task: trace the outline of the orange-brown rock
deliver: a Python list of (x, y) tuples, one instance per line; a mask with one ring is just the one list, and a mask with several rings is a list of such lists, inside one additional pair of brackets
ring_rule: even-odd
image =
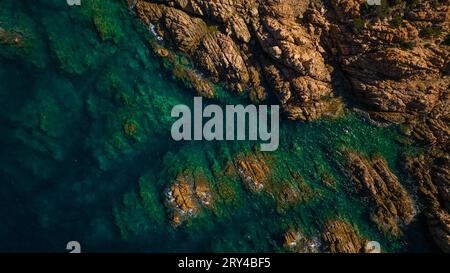
[(211, 207), (213, 202), (213, 196), (208, 180), (206, 176), (203, 172), (197, 170), (194, 174), (194, 189), (196, 198), (199, 200), (200, 204), (206, 207)]
[(292, 230), (288, 230), (284, 235), (284, 241), (283, 245), (287, 250), (291, 252), (302, 253), (315, 253), (319, 252), (320, 242), (316, 239), (310, 239), (305, 236), (301, 231)]
[(6, 41), (7, 33), (1, 26), (0, 29), (0, 40), (3, 44), (4, 41)]
[(357, 191), (368, 197), (373, 204), (374, 210), (371, 215), (374, 222), (376, 222), (380, 229), (385, 232), (397, 236), (401, 234), (400, 224), (409, 224), (416, 213), (413, 202), (410, 196), (396, 177), (389, 168), (387, 162), (380, 156), (373, 156), (370, 160), (354, 152), (347, 149), (342, 149), (342, 153), (345, 157), (347, 161), (346, 167), (346, 171), (351, 178), (351, 180), (356, 187)]
[(321, 180), (324, 185), (330, 188), (335, 189), (336, 189), (336, 182), (335, 180), (329, 173), (325, 172), (321, 174)]
[[(327, 43), (337, 50), (332, 50), (346, 76), (353, 88), (353, 94), (362, 108), (367, 110), (375, 118), (383, 121), (409, 123), (417, 123), (416, 119), (426, 119), (425, 123), (433, 123), (436, 117), (442, 115), (448, 115), (449, 95), (450, 91), (449, 62), (449, 47), (442, 43), (442, 35), (449, 32), (450, 26), (450, 17), (449, 0), (439, 5), (434, 4), (429, 1), (422, 1), (417, 5), (404, 8), (403, 5), (378, 7), (389, 14), (383, 19), (366, 11), (363, 14), (363, 1), (356, 1), (332, 0), (332, 7), (327, 14), (329, 24), (325, 26), (328, 36)], [(438, 122), (440, 126), (426, 137), (432, 139), (442, 130), (448, 134), (449, 125)], [(421, 35), (427, 28), (438, 29), (441, 37)], [(431, 112), (440, 113), (432, 116)]]
[(200, 171), (193, 172), (185, 171), (177, 176), (176, 180), (171, 185), (167, 191), (166, 198), (166, 204), (172, 211), (172, 225), (176, 227), (186, 220), (198, 214), (198, 213), (202, 207), (211, 207), (213, 200), (211, 190), (204, 174)]
[[(332, 0), (329, 4), (319, 0), (298, 1), (292, 0), (263, 1), (249, 0), (219, 0), (215, 1), (195, 0), (137, 0), (136, 7), (139, 17), (147, 24), (154, 24), (158, 33), (181, 51), (191, 55), (198, 68), (203, 69), (212, 80), (224, 82), (239, 92), (246, 89), (262, 91), (268, 89), (274, 93), (290, 119), (313, 120), (326, 114), (334, 116), (340, 114), (343, 104), (332, 91), (333, 66), (344, 72), (344, 76), (350, 83), (358, 106), (372, 113), (372, 117), (391, 122), (412, 122), (418, 117), (424, 117), (434, 111), (445, 111), (438, 105), (443, 102), (448, 106), (449, 84), (449, 47), (443, 43), (443, 35), (449, 34), (449, 0), (437, 4), (432, 1), (422, 1), (418, 4), (390, 4), (368, 9), (362, 0)], [(449, 129), (445, 123), (441, 128)]]
[(365, 251), (365, 248), (368, 242), (368, 240), (361, 237), (357, 229), (350, 224), (342, 220), (330, 220), (326, 222), (322, 236), (325, 246), (325, 251), (333, 253), (361, 253)]
[(250, 191), (257, 193), (265, 193), (271, 196), (275, 202), (277, 213), (283, 213), (291, 207), (301, 202), (308, 202), (317, 195), (317, 191), (311, 189), (300, 174), (292, 170), (285, 170), (288, 176), (280, 179), (274, 177), (272, 172), (271, 167), (275, 167), (282, 162), (264, 153), (258, 152), (254, 153), (248, 152), (237, 155), (227, 166), (224, 174), (229, 177), (238, 177)]
[[(449, 1), (443, 1), (439, 6), (433, 1), (423, 1), (406, 11), (399, 25), (392, 25), (394, 17), (389, 17), (385, 20), (374, 20), (363, 14), (355, 15), (343, 13), (346, 5), (353, 5), (354, 1), (349, 1), (345, 4), (336, 0), (328, 15), (335, 18), (329, 26), (330, 41), (337, 50), (334, 52), (353, 87), (353, 92), (362, 108), (367, 110), (374, 119), (403, 124), (402, 131), (406, 136), (430, 146), (430, 151), (442, 151), (425, 153), (423, 161), (412, 164), (410, 160), (408, 170), (418, 181), (421, 191), (429, 200), (425, 210), (430, 229), (437, 245), (444, 251), (449, 251), (448, 228), (448, 208), (439, 193), (448, 191), (447, 183), (437, 183), (442, 179), (432, 180), (426, 168), (430, 169), (444, 157), (440, 154), (448, 155), (448, 145), (450, 133), (450, 111), (449, 46), (443, 42), (443, 37), (449, 33), (450, 12)], [(357, 32), (353, 32), (346, 30), (360, 18), (364, 23)]]
[[(266, 98), (266, 89), (270, 89), (278, 98), (283, 109), (290, 119), (313, 120), (325, 115), (335, 116), (341, 114), (343, 103), (332, 93), (331, 72), (325, 61), (325, 50), (322, 46), (320, 29), (315, 29), (305, 16), (311, 1), (301, 1), (287, 0), (262, 2), (254, 0), (213, 1), (195, 0), (184, 1), (178, 0), (160, 1), (146, 0), (138, 0), (135, 7), (139, 16), (147, 25), (153, 24), (158, 34), (181, 51), (190, 55), (198, 68), (205, 72), (207, 76), (215, 82), (222, 82), (239, 93), (248, 89), (253, 100), (257, 101)], [(319, 13), (326, 11), (320, 8)]]
[(156, 54), (161, 57), (167, 60), (172, 66), (172, 73), (174, 77), (181, 81), (194, 90), (196, 94), (206, 98), (210, 98), (214, 97), (215, 92), (211, 82), (204, 77), (197, 71), (189, 67), (183, 58), (178, 62), (176, 54), (172, 51), (162, 46), (155, 42), (151, 42), (150, 44)]
[(419, 156), (410, 156), (406, 158), (406, 166), (409, 171), (419, 183), (419, 190), (425, 198), (427, 207), (424, 212), (426, 217), (429, 229), (437, 245), (445, 252), (450, 253), (450, 215), (449, 211), (450, 207), (450, 159), (447, 145), (444, 149), (438, 148), (432, 148), (426, 153)]
[(263, 153), (257, 153), (255, 154), (247, 154), (238, 156), (233, 162), (235, 171), (236, 173), (249, 189), (255, 192), (259, 192), (263, 190), (268, 185), (271, 173), (269, 166), (265, 157)]
[(190, 87), (194, 89), (197, 94), (201, 96), (206, 98), (210, 98), (214, 97), (214, 90), (210, 82), (205, 79), (197, 72), (189, 68), (179, 65), (175, 64), (175, 65), (172, 71), (174, 76), (183, 81)]

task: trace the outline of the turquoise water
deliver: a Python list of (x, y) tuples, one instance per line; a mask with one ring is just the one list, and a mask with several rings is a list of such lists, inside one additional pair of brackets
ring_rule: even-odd
[[(125, 1), (101, 0), (82, 0), (81, 7), (69, 7), (64, 0), (16, 1), (2, 0), (0, 4), (0, 28), (21, 38), (20, 44), (0, 43), (0, 146), (0, 251), (50, 251), (65, 252), (66, 242), (74, 240), (81, 242), (83, 251), (144, 252), (206, 251), (227, 252), (283, 252), (283, 234), (290, 228), (301, 229), (310, 237), (319, 237), (325, 221), (331, 218), (342, 218), (355, 225), (364, 237), (380, 241), (386, 251), (433, 251), (420, 219), (406, 228), (405, 236), (393, 239), (381, 233), (369, 218), (370, 208), (367, 201), (357, 195), (342, 171), (343, 160), (337, 150), (345, 146), (367, 155), (382, 154), (408, 190), (414, 195), (416, 189), (401, 170), (401, 154), (420, 152), (420, 147), (405, 145), (395, 126), (379, 127), (372, 125), (362, 116), (350, 111), (338, 120), (324, 120), (308, 123), (281, 121), (280, 148), (270, 155), (274, 162), (270, 165), (274, 181), (292, 182), (287, 169), (300, 174), (311, 194), (309, 199), (282, 208), (268, 192), (252, 193), (235, 177), (222, 177), (227, 164), (238, 155), (252, 152), (260, 145), (250, 142), (173, 142), (170, 136), (170, 111), (175, 104), (192, 104), (193, 92), (171, 74), (170, 66), (152, 53), (148, 43), (153, 38), (127, 8)], [(170, 211), (164, 204), (166, 190), (177, 175), (186, 170), (197, 170), (205, 174), (214, 193), (224, 185), (233, 193), (231, 198), (215, 195), (214, 210), (202, 209), (198, 215), (175, 228), (170, 223)], [(236, 97), (229, 92), (212, 101), (221, 104), (231, 102), (248, 103), (246, 96)], [(336, 188), (329, 188), (321, 182), (325, 172), (336, 181)], [(131, 124), (138, 129), (128, 134), (124, 128)]]

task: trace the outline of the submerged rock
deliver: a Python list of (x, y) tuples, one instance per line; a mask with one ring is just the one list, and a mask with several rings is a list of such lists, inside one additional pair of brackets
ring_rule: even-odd
[(327, 187), (336, 190), (336, 182), (334, 178), (328, 173), (327, 172), (323, 172), (321, 175), (321, 182)]
[(172, 51), (165, 48), (161, 46), (155, 42), (150, 43), (150, 44), (156, 54), (161, 57), (165, 59), (169, 63), (172, 70), (172, 74), (176, 79), (180, 80), (190, 88), (191, 88), (195, 91), (197, 95), (207, 98), (213, 98), (215, 94), (215, 91), (212, 85), (212, 83), (199, 73), (199, 72), (188, 66), (188, 62), (184, 57), (180, 61), (178, 56)]
[(213, 88), (210, 83), (206, 80), (197, 72), (192, 69), (185, 67), (181, 65), (175, 65), (172, 71), (174, 76), (179, 79), (186, 83), (187, 85), (195, 90), (197, 94), (203, 97), (208, 98), (213, 98), (215, 93)]
[(300, 203), (310, 201), (317, 196), (317, 192), (311, 189), (302, 176), (297, 172), (293, 170), (285, 170), (287, 175), (282, 177), (273, 171), (278, 169), (283, 162), (281, 159), (276, 159), (262, 152), (250, 153), (238, 154), (232, 162), (228, 164), (226, 171), (226, 175), (230, 177), (237, 176), (249, 191), (256, 193), (265, 193), (271, 196), (275, 202), (277, 213), (284, 213), (287, 209)]
[(126, 119), (123, 123), (123, 132), (125, 136), (132, 138), (136, 138), (139, 130), (137, 129), (139, 128), (137, 123), (135, 120), (131, 119)]

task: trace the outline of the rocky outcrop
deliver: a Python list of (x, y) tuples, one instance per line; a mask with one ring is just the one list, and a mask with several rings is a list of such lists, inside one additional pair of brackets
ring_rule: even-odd
[(391, 122), (400, 122), (412, 127), (418, 124), (425, 130), (426, 138), (434, 140), (444, 133), (448, 138), (449, 126), (448, 121), (442, 122), (441, 116), (448, 116), (450, 87), (449, 64), (449, 46), (443, 42), (443, 37), (450, 32), (450, 12), (448, 0), (440, 4), (435, 1), (422, 1), (418, 4), (406, 3), (385, 5), (377, 8), (369, 8), (358, 1), (333, 0), (327, 16), (329, 22), (325, 26), (329, 47), (350, 82), (358, 104), (376, 119)]
[[(157, 33), (179, 50), (191, 56), (197, 67), (208, 74), (209, 78), (216, 82), (223, 82), (237, 91), (251, 90), (254, 98), (264, 98), (265, 90), (270, 90), (277, 98), (290, 119), (311, 120), (326, 114), (336, 115), (342, 111), (342, 103), (332, 91), (332, 64), (343, 71), (351, 86), (358, 105), (371, 113), (372, 117), (386, 121), (410, 123), (434, 111), (443, 112), (448, 106), (450, 85), (449, 48), (443, 38), (450, 30), (448, 1), (425, 1), (415, 4), (410, 2), (369, 7), (361, 0), (332, 0), (328, 6), (322, 1), (271, 0), (262, 2), (254, 0), (213, 1), (193, 0), (184, 1), (178, 0), (159, 1), (155, 0), (138, 0), (135, 6), (139, 16), (147, 25), (155, 24)], [(440, 107), (442, 103), (447, 107)]]
[[(196, 68), (205, 74), (205, 78), (198, 76), (194, 70), (177, 70), (184, 80), (195, 82), (190, 85), (205, 97), (214, 97), (214, 90), (206, 79), (224, 84), (239, 93), (247, 90), (254, 103), (266, 99), (269, 93), (275, 96), (288, 118), (297, 120), (308, 121), (327, 116), (339, 116), (343, 111), (343, 103), (338, 93), (350, 98), (356, 107), (368, 112), (374, 120), (391, 123), (401, 123), (404, 135), (446, 153), (450, 134), (450, 66), (449, 61), (450, 37), (450, 4), (448, 0), (436, 1), (383, 1), (381, 6), (367, 6), (364, 0), (310, 0), (306, 1), (280, 0), (259, 1), (255, 0), (137, 0), (135, 7), (139, 17), (158, 37), (163, 39), (176, 50), (190, 56)], [(367, 182), (373, 182), (379, 187), (398, 187), (397, 182), (382, 161), (372, 162), (361, 160), (361, 168), (369, 173), (377, 173), (376, 177), (358, 182), (372, 198), (377, 207), (374, 217), (383, 230), (399, 234), (398, 221), (408, 223), (412, 213), (408, 201), (402, 209), (388, 192), (375, 194)], [(437, 189), (434, 198), (440, 200), (436, 193), (449, 191), (440, 184), (433, 182)], [(254, 185), (254, 189), (265, 187), (262, 174)], [(433, 154), (427, 153), (428, 161), (434, 162)], [(381, 205), (383, 198), (389, 200), (389, 206)], [(295, 197), (287, 188), (288, 198)], [(448, 212), (448, 207), (440, 206), (444, 211)], [(399, 190), (400, 197), (406, 196)]]
[(449, 82), (449, 48), (443, 42), (442, 35), (449, 32), (449, 16), (448, 1), (442, 4), (425, 2), (415, 5), (402, 3), (370, 9), (360, 1), (333, 0), (329, 6), (323, 5), (321, 1), (300, 1), (286, 0), (261, 2), (252, 0), (215, 1), (190, 0), (152, 1), (139, 0), (136, 5), (139, 16), (147, 24), (155, 24), (158, 33), (181, 51), (189, 54), (200, 69), (206, 72), (213, 81), (226, 83), (239, 92), (245, 89), (262, 90), (267, 88), (274, 93), (290, 118), (304, 120), (315, 119), (326, 113), (339, 113), (342, 103), (333, 97), (330, 64), (332, 55), (353, 87), (353, 93), (361, 107), (371, 112), (373, 117), (393, 122), (406, 122), (420, 115), (441, 109), (438, 105), (443, 102), (448, 106)]
[(7, 33), (1, 26), (0, 29), (0, 41), (2, 41), (2, 42), (6, 39)]
[(215, 82), (224, 81), (232, 84), (231, 86), (238, 91), (243, 91), (244, 87), (249, 81), (249, 74), (245, 62), (233, 40), (228, 36), (218, 31), (216, 31), (206, 35), (202, 40), (196, 49), (194, 57), (199, 68), (208, 72), (208, 74)]
[(168, 68), (172, 70), (172, 74), (176, 79), (180, 80), (187, 85), (191, 89), (195, 90), (196, 94), (206, 98), (214, 98), (214, 90), (210, 81), (193, 69), (187, 65), (187, 61), (178, 61), (176, 54), (172, 51), (167, 49), (155, 42), (150, 43), (150, 44), (157, 55), (165, 59), (169, 64)]
[(168, 40), (175, 47), (182, 52), (190, 55), (198, 68), (207, 73), (211, 80), (216, 83), (220, 81), (228, 83), (230, 88), (242, 91), (249, 81), (249, 73), (246, 64), (239, 48), (232, 38), (216, 29), (214, 25), (207, 25), (205, 21), (196, 16), (192, 16), (192, 14), (200, 15), (204, 14), (204, 10), (192, 7), (197, 6), (194, 1), (189, 5), (180, 2), (170, 1), (165, 1), (169, 3), (162, 3), (142, 1), (137, 1), (136, 8), (141, 19), (148, 25), (154, 25), (158, 34)]
[(399, 225), (410, 223), (416, 212), (411, 197), (401, 184), (398, 179), (389, 168), (386, 161), (381, 156), (374, 156), (370, 160), (356, 153), (343, 148), (342, 153), (347, 160), (345, 170), (348, 174), (351, 180), (356, 187), (357, 191), (363, 194), (369, 198), (373, 204), (374, 210), (372, 214), (372, 219), (379, 227), (384, 232), (397, 236), (401, 234), (401, 230)]
[(148, 25), (154, 25), (156, 33), (168, 41), (174, 47), (190, 56), (198, 69), (206, 73), (213, 82), (221, 82), (237, 92), (249, 91), (250, 98), (256, 101), (265, 99), (267, 90), (271, 90), (290, 119), (312, 120), (324, 115), (336, 116), (342, 113), (342, 101), (332, 93), (331, 70), (325, 59), (325, 51), (320, 42), (321, 36), (312, 26), (299, 21), (308, 19), (304, 17), (309, 5), (309, 1), (296, 2), (291, 0), (275, 1), (267, 1), (263, 4), (255, 0), (209, 1), (194, 0), (188, 1), (147, 1), (141, 0), (136, 2), (136, 9), (140, 18)]
[(432, 235), (437, 245), (444, 251), (448, 252), (450, 248), (449, 231), (448, 180), (448, 145), (450, 133), (450, 105), (449, 44), (443, 38), (449, 35), (450, 17), (449, 1), (421, 1), (415, 4), (411, 1), (397, 5), (391, 5), (383, 10), (379, 8), (368, 9), (362, 5), (362, 1), (353, 1), (333, 0), (328, 15), (330, 24), (328, 26), (329, 42), (341, 68), (352, 85), (353, 95), (360, 107), (369, 112), (372, 118), (388, 122), (401, 123), (405, 135), (428, 146), (428, 152), (418, 157), (407, 160), (408, 169), (418, 183), (420, 191), (425, 197), (426, 201), (425, 215)]
[(267, 188), (269, 181), (271, 173), (267, 160), (261, 152), (257, 154), (241, 155), (237, 157), (234, 163), (235, 172), (237, 173), (240, 178), (249, 189), (254, 192), (259, 192), (266, 188)]
[[(284, 213), (287, 209), (300, 203), (305, 203), (311, 201), (318, 195), (317, 191), (311, 189), (302, 176), (297, 172), (288, 168), (282, 160), (274, 158), (267, 153), (259, 152), (245, 152), (237, 155), (232, 161), (228, 163), (225, 172), (227, 177), (238, 177), (249, 191), (259, 194), (264, 193), (270, 195), (275, 202), (278, 213)], [(277, 173), (273, 173), (273, 168), (277, 169), (282, 166), (285, 173), (282, 177)]]
[(166, 206), (170, 208), (172, 212), (172, 225), (176, 227), (180, 225), (181, 223), (198, 214), (202, 207), (211, 208), (213, 201), (212, 192), (204, 174), (200, 171), (192, 172), (187, 170), (186, 172), (179, 174), (176, 179), (169, 188), (166, 193)]
[[(374, 118), (392, 122), (407, 122), (424, 113), (431, 113), (441, 101), (448, 101), (449, 79), (449, 51), (442, 38), (433, 36), (434, 32), (449, 33), (449, 14), (448, 5), (425, 2), (414, 6), (406, 4), (383, 6), (370, 9), (360, 1), (333, 0), (328, 6), (321, 1), (300, 1), (286, 0), (261, 2), (253, 0), (215, 1), (192, 0), (188, 1), (174, 0), (165, 1), (140, 0), (135, 3), (139, 16), (147, 25), (154, 24), (158, 34), (179, 50), (191, 56), (196, 66), (215, 82), (222, 82), (238, 92), (249, 90), (255, 100), (265, 98), (265, 90), (270, 90), (277, 98), (290, 119), (313, 120), (325, 115), (339, 115), (342, 111), (342, 103), (332, 91), (332, 64), (343, 71), (353, 88), (353, 94), (358, 100), (359, 105), (370, 112)], [(413, 46), (415, 50), (407, 50)]]
[(20, 33), (12, 32), (8, 32), (3, 28), (0, 25), (0, 46), (1, 44), (10, 45), (19, 48), (20, 48), (24, 47), (23, 38), (21, 34)]
[(294, 230), (288, 230), (284, 235), (284, 241), (283, 245), (289, 252), (302, 253), (319, 253), (320, 243), (317, 238), (309, 239), (303, 232)]
[(450, 253), (450, 215), (449, 211), (450, 207), (450, 159), (448, 146), (443, 149), (433, 148), (426, 153), (419, 156), (408, 156), (406, 159), (406, 166), (409, 171), (419, 183), (419, 190), (425, 198), (427, 206), (425, 210), (425, 214), (430, 232), (438, 246), (444, 251)]
[(365, 248), (368, 242), (368, 240), (361, 237), (357, 229), (350, 224), (342, 220), (338, 219), (336, 220), (330, 220), (326, 223), (322, 236), (327, 252), (336, 253), (360, 253), (365, 252)]

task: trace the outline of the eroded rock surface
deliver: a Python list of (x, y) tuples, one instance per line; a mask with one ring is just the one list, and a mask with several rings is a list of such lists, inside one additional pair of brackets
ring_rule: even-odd
[(396, 177), (389, 168), (386, 161), (381, 156), (374, 156), (370, 160), (352, 151), (346, 149), (342, 151), (347, 160), (346, 171), (351, 178), (351, 180), (356, 187), (357, 191), (368, 197), (373, 204), (374, 210), (372, 214), (372, 220), (378, 225), (380, 229), (386, 233), (392, 234), (397, 236), (401, 234), (400, 225), (410, 223), (416, 212), (411, 197)]
[(172, 210), (172, 225), (177, 226), (188, 219), (197, 215), (202, 208), (203, 207), (209, 208), (212, 206), (213, 198), (211, 190), (204, 174), (199, 171), (194, 172), (186, 171), (186, 172), (179, 174), (176, 179), (171, 185), (167, 191), (166, 196), (166, 205)]
[(427, 203), (425, 214), (430, 232), (438, 246), (445, 252), (450, 252), (450, 215), (449, 211), (450, 207), (450, 159), (447, 145), (443, 150), (436, 148), (431, 149), (428, 153), (415, 157), (408, 156), (406, 160), (406, 165), (411, 174), (415, 177), (419, 183), (419, 189), (425, 198)]
[(237, 155), (228, 165), (226, 169), (226, 174), (230, 177), (238, 177), (249, 191), (255, 193), (267, 193), (275, 200), (277, 212), (282, 213), (287, 209), (300, 203), (304, 203), (312, 200), (319, 194), (314, 190), (312, 190), (299, 173), (286, 167), (282, 170), (287, 174), (280, 178), (279, 174), (273, 172), (272, 168), (279, 164), (285, 165), (282, 159), (276, 159), (265, 153), (261, 152), (253, 153), (250, 152)]
[(316, 238), (308, 238), (303, 232), (294, 230), (288, 230), (284, 235), (284, 242), (283, 246), (290, 252), (303, 253), (315, 253), (319, 252), (320, 248), (320, 241)]
[(21, 33), (13, 32), (8, 32), (3, 28), (0, 25), (0, 44), (9, 45), (19, 48), (21, 48), (25, 46), (23, 40), (22, 34)]
[(342, 111), (342, 102), (332, 93), (331, 75), (332, 69), (327, 65), (325, 51), (320, 42), (321, 33), (311, 25), (303, 22), (309, 6), (309, 1), (296, 1), (290, 0), (261, 2), (253, 0), (215, 1), (192, 0), (188, 1), (141, 1), (135, 5), (139, 16), (147, 25), (154, 24), (157, 34), (169, 41), (175, 48), (191, 56), (198, 69), (206, 73), (213, 82), (221, 82), (238, 92), (249, 90), (251, 98), (257, 101), (265, 98), (269, 89), (276, 96), (289, 118), (303, 120), (312, 120), (324, 115), (339, 115)]
[(322, 232), (322, 237), (326, 247), (326, 251), (333, 253), (360, 253), (364, 252), (368, 240), (361, 237), (357, 229), (350, 224), (342, 220), (336, 219), (338, 220), (330, 220), (325, 224), (325, 228), (323, 234)]
[[(437, 1), (420, 1), (420, 4), (412, 6), (406, 3), (390, 7), (385, 7), (387, 14), (386, 18), (378, 21), (371, 18), (373, 12), (367, 10), (362, 1), (355, 1), (333, 0), (328, 15), (330, 22), (328, 26), (329, 43), (333, 49), (332, 53), (337, 56), (340, 66), (353, 87), (353, 94), (361, 105), (365, 109), (375, 118), (392, 122), (405, 122), (410, 123), (419, 118), (428, 120), (432, 123), (442, 115), (448, 116), (450, 84), (449, 69), (449, 46), (442, 41), (444, 36), (448, 34), (450, 17), (449, 2), (437, 3)], [(435, 130), (436, 124), (430, 124), (432, 134), (440, 134), (441, 129), (448, 135), (448, 123), (438, 122), (441, 128)]]
[[(450, 67), (449, 60), (450, 38), (450, 4), (448, 0), (436, 1), (383, 1), (383, 6), (369, 7), (364, 0), (299, 1), (291, 0), (270, 0), (266, 1), (248, 0), (137, 0), (134, 5), (138, 15), (146, 25), (176, 50), (188, 55), (196, 66), (210, 81), (223, 83), (237, 92), (248, 90), (251, 99), (257, 102), (265, 99), (270, 94), (275, 96), (288, 118), (305, 121), (314, 120), (324, 116), (336, 116), (342, 114), (343, 106), (342, 94), (351, 98), (357, 107), (369, 113), (372, 118), (382, 122), (401, 123), (406, 136), (442, 151), (448, 156), (447, 146), (450, 133)], [(403, 222), (408, 222), (412, 213), (407, 202), (404, 212), (392, 199), (389, 206), (378, 205), (375, 217), (383, 229), (398, 234), (398, 217)], [(385, 187), (396, 186), (396, 178), (392, 178), (381, 162), (362, 162), (369, 173), (374, 172), (380, 176), (372, 182), (383, 181)], [(193, 70), (183, 71), (184, 80), (196, 82), (192, 85), (202, 96), (213, 97), (215, 92), (203, 77), (196, 77)], [(448, 214), (449, 208), (443, 202), (437, 192), (448, 192), (448, 185), (432, 181), (436, 188), (433, 199), (439, 200), (441, 210)], [(435, 236), (442, 249), (447, 250), (450, 243), (447, 236)], [(428, 162), (439, 161), (433, 153), (427, 153)], [(371, 189), (363, 178), (359, 184), (370, 193)], [(372, 193), (374, 203), (378, 202)], [(263, 187), (262, 183), (254, 187)], [(390, 199), (390, 195), (381, 197)]]
[(244, 183), (250, 190), (255, 192), (259, 192), (266, 188), (267, 188), (269, 181), (271, 173), (267, 158), (264, 157), (264, 154), (258, 153), (259, 154), (239, 155), (234, 162), (234, 167), (235, 171)]
[(195, 64), (215, 82), (222, 82), (238, 92), (249, 90), (255, 100), (263, 99), (268, 91), (274, 94), (290, 119), (313, 120), (325, 115), (338, 115), (342, 110), (342, 102), (332, 90), (333, 69), (342, 70), (353, 90), (351, 95), (357, 98), (359, 106), (370, 112), (374, 118), (392, 122), (412, 122), (419, 116), (437, 111), (444, 114), (448, 108), (449, 79), (449, 47), (443, 40), (449, 29), (449, 16), (448, 1), (423, 1), (416, 5), (405, 3), (380, 7), (371, 11), (362, 1), (334, 0), (330, 3), (318, 0), (310, 1), (281, 0), (277, 1), (235, 0), (206, 1), (202, 0), (138, 0), (135, 5), (140, 18), (148, 25), (155, 24), (156, 32), (177, 49), (191, 56)]

